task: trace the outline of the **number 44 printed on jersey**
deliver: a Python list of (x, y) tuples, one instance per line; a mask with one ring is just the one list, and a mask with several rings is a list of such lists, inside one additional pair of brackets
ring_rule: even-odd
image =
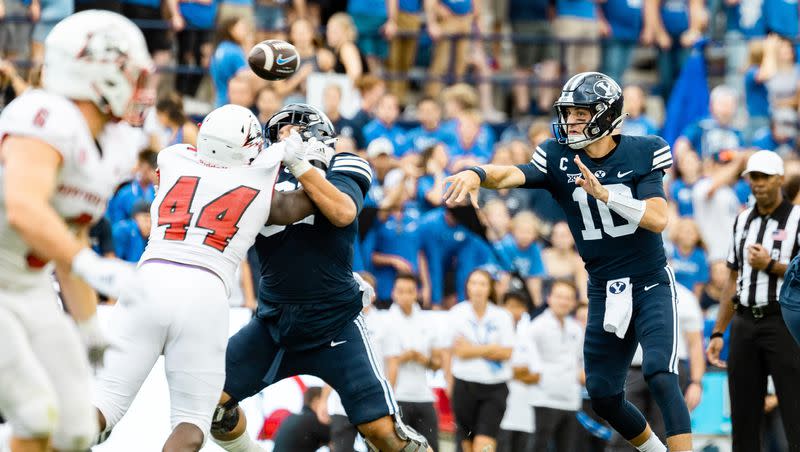
[[(223, 253), (231, 239), (239, 229), (237, 225), (245, 211), (261, 191), (245, 186), (239, 186), (221, 195), (201, 208), (194, 226), (209, 231), (202, 243)], [(185, 241), (187, 232), (195, 215), (190, 209), (201, 177), (191, 176), (181, 176), (167, 193), (158, 208), (158, 226), (166, 226), (164, 240)]]

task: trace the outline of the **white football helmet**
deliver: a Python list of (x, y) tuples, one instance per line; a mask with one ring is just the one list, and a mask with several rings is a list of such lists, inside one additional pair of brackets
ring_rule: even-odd
[(43, 71), (43, 86), (45, 90), (62, 95), (73, 100), (85, 100), (93, 102), (100, 110), (116, 119), (125, 119), (135, 123), (142, 120), (145, 109), (151, 105), (154, 99), (153, 92), (148, 85), (149, 76), (155, 72), (155, 66), (149, 54), (142, 32), (128, 19), (116, 13), (98, 10), (87, 10), (69, 16), (57, 24), (46, 37)]
[(261, 124), (255, 116), (249, 109), (237, 105), (227, 104), (214, 110), (207, 115), (200, 126), (197, 138), (197, 149), (198, 157), (202, 162), (212, 166), (229, 168), (249, 165), (257, 156), (263, 147), (264, 141)]

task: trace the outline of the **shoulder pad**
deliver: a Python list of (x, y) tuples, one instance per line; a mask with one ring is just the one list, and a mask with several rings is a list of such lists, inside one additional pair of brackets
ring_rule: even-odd
[(647, 144), (646, 149), (647, 162), (649, 165), (649, 172), (660, 170), (664, 171), (670, 167), (673, 161), (670, 146), (662, 137), (652, 135), (644, 138)]
[(547, 174), (548, 164), (547, 166), (548, 156), (550, 160), (558, 157), (562, 153), (561, 145), (554, 139), (548, 139), (540, 144), (535, 148), (532, 157), (531, 162), (540, 172)]
[(331, 162), (329, 172), (339, 172), (347, 175), (357, 181), (362, 188), (366, 188), (365, 192), (370, 186), (372, 182), (372, 174), (370, 166), (368, 162), (362, 158), (354, 154), (348, 153), (335, 154)]
[(22, 94), (4, 108), (0, 117), (0, 134), (23, 136), (43, 141), (57, 150), (65, 160), (69, 160), (78, 150), (77, 138), (79, 131), (86, 129), (77, 107), (64, 97), (40, 90), (34, 89)]

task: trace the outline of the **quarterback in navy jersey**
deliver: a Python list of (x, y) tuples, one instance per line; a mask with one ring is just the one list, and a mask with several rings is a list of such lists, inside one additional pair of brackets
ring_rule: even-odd
[(679, 387), (677, 372), (676, 337), (677, 318), (674, 276), (666, 261), (661, 235), (667, 224), (667, 207), (662, 180), (664, 172), (672, 163), (670, 148), (662, 138), (655, 136), (638, 137), (611, 134), (623, 121), (623, 96), (619, 85), (606, 75), (595, 72), (579, 73), (568, 80), (555, 104), (558, 120), (554, 125), (555, 139), (548, 140), (536, 148), (530, 163), (516, 166), (485, 165), (468, 169), (448, 178), (449, 185), (444, 196), (448, 202), (461, 202), (469, 195), (475, 203), (479, 188), (501, 189), (518, 187), (546, 189), (564, 209), (572, 233), (589, 275), (589, 315), (584, 344), (586, 384), (594, 410), (640, 451), (666, 451), (665, 447), (653, 433), (639, 410), (624, 398), (624, 386), (628, 368), (638, 343), (644, 348), (643, 372), (665, 421), (669, 451), (692, 451), (691, 429), (688, 411)]
[(229, 340), (226, 355), (226, 381), (211, 431), (216, 443), (229, 452), (260, 450), (246, 434), (246, 421), (238, 402), (256, 394), (269, 385), (292, 375), (309, 374), (322, 378), (338, 392), (351, 423), (357, 426), (373, 450), (400, 452), (423, 452), (429, 450), (424, 437), (402, 423), (390, 385), (382, 373), (382, 363), (377, 363), (361, 312), (373, 289), (353, 273), (353, 248), (358, 232), (357, 218), (371, 183), (372, 175), (368, 162), (349, 152), (333, 156), (334, 127), (319, 109), (303, 104), (290, 104), (274, 115), (265, 126), (271, 146), (283, 146), (285, 171), (280, 171), (275, 190), (292, 192), (301, 186), (319, 211), (289, 226), (265, 226), (256, 241), (261, 273), (258, 308), (253, 319)]

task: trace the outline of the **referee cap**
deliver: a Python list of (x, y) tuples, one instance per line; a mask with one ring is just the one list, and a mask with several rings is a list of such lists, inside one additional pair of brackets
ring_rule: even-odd
[(743, 176), (752, 172), (757, 172), (769, 175), (784, 175), (784, 170), (783, 159), (775, 152), (767, 150), (762, 150), (755, 153), (749, 157)]

